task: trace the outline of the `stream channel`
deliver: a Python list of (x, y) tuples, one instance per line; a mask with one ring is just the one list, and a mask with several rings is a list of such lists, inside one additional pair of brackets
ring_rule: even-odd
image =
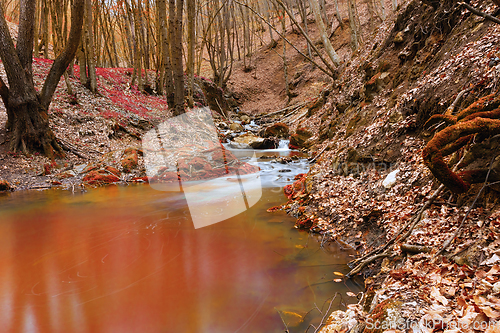
[[(316, 305), (326, 311), (332, 296), (339, 293), (332, 303), (332, 309), (344, 309), (345, 304), (358, 302), (355, 297), (346, 296), (346, 292), (359, 292), (359, 287), (352, 282), (332, 273), (349, 271), (346, 262), (351, 258), (334, 243), (323, 246), (307, 232), (293, 229), (294, 218), (283, 212), (267, 213), (265, 209), (286, 202), (282, 189), (284, 185), (292, 183), (294, 175), (308, 171), (307, 159), (303, 158), (288, 164), (273, 162), (268, 156), (289, 156), (294, 153), (284, 147), (277, 149), (257, 152), (263, 194), (257, 203), (240, 214), (218, 223), (197, 229), (193, 227), (185, 195), (181, 192), (165, 192), (154, 190), (148, 185), (110, 186), (76, 193), (66, 190), (22, 191), (0, 195), (0, 332), (87, 332), (152, 333), (163, 332), (184, 333), (284, 332), (286, 323), (290, 332), (304, 332), (310, 323), (318, 324), (322, 316), (317, 310), (310, 311)], [(255, 150), (232, 150), (244, 162)]]

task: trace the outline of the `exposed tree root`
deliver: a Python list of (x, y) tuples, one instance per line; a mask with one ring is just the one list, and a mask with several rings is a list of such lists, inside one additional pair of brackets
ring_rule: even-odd
[(64, 152), (56, 140), (56, 138), (49, 126), (46, 112), (39, 112), (40, 108), (36, 105), (24, 104), (17, 108), (13, 113), (14, 119), (10, 120), (12, 135), (10, 145), (10, 150), (14, 152), (20, 151), (27, 155), (31, 152), (36, 151), (43, 152), (47, 157), (52, 158), (56, 156), (64, 156)]
[(500, 106), (500, 98), (495, 96), (495, 94), (491, 94), (480, 99), (463, 110), (457, 116), (453, 115), (453, 110), (448, 109), (444, 115), (435, 115), (430, 118), (426, 125), (431, 125), (443, 120), (447, 125), (452, 125), (437, 133), (432, 140), (428, 142), (422, 153), (424, 162), (429, 168), (435, 177), (454, 193), (463, 193), (467, 191), (472, 183), (482, 182), (487, 171), (482, 169), (480, 170), (470, 170), (457, 173), (451, 170), (444, 160), (444, 157), (453, 153), (469, 143), (475, 138), (492, 136), (500, 133), (500, 109), (496, 107)]

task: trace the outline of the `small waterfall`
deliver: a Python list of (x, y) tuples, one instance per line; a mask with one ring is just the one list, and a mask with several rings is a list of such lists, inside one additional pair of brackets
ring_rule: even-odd
[(285, 149), (289, 149), (289, 140), (280, 140), (279, 143), (279, 145), (277, 149), (281, 149), (281, 150)]

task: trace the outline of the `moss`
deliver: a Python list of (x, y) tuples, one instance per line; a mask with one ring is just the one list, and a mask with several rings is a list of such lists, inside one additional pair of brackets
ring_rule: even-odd
[(104, 171), (104, 173), (98, 172), (104, 170), (100, 170), (98, 171), (92, 171), (83, 177), (83, 181), (84, 181), (91, 185), (101, 185), (114, 183), (120, 181), (120, 180), (117, 176), (110, 174), (104, 174), (108, 172)]
[[(480, 133), (482, 134), (493, 135), (500, 133), (500, 120), (494, 119), (482, 118), (478, 117), (465, 121), (460, 122), (437, 133), (432, 140), (428, 142), (422, 153), (424, 162), (428, 167), (436, 178), (452, 191), (456, 193), (464, 193), (469, 189), (470, 184), (462, 179), (459, 175), (452, 171), (445, 162), (443, 157), (452, 153), (466, 144), (472, 135)], [(473, 179), (472, 175), (478, 174), (474, 172), (466, 178)], [(476, 105), (484, 103), (484, 101)]]

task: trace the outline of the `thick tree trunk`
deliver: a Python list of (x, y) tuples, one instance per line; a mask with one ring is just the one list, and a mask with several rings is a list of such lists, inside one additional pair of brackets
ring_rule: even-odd
[(34, 88), (32, 75), (30, 71), (32, 59), (33, 41), (33, 29), (35, 10), (35, 0), (24, 0), (21, 4), (23, 8), (21, 12), (19, 32), (16, 49), (9, 32), (3, 11), (0, 8), (0, 58), (2, 59), (9, 84), (8, 89), (4, 82), (0, 80), (0, 94), (7, 110), (8, 116), (8, 126), (12, 133), (11, 148), (13, 152), (20, 150), (26, 153), (30, 151), (43, 151), (48, 157), (53, 157), (55, 153), (63, 153), (49, 127), (48, 109), (57, 85), (62, 75), (73, 58), (76, 52), (80, 38), (83, 20), (83, 8), (84, 0), (75, 0), (72, 9), (72, 23), (67, 46), (54, 62), (39, 96)]

